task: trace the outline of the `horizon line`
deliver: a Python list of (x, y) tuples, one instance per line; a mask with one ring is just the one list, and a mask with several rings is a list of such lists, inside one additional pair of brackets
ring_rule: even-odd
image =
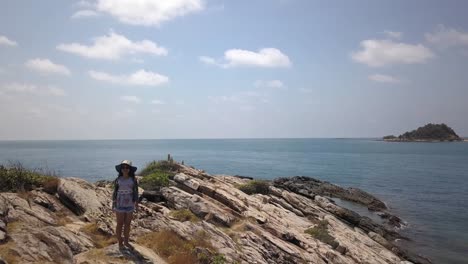
[[(383, 139), (383, 137), (229, 137), (223, 138), (218, 138), (106, 138), (98, 139), (100, 138), (80, 139), (0, 139), (0, 142), (26, 141), (109, 141), (118, 140), (122, 141), (139, 140), (252, 140), (259, 139), (257, 140), (266, 139), (279, 139), (277, 140), (286, 139), (378, 139)], [(468, 136), (459, 136), (463, 139), (468, 139)]]
[(0, 139), (0, 141), (89, 141), (120, 140), (215, 140), (238, 139), (380, 139), (383, 137), (229, 137), (223, 138), (218, 138), (106, 138), (98, 139), (100, 138), (80, 139)]

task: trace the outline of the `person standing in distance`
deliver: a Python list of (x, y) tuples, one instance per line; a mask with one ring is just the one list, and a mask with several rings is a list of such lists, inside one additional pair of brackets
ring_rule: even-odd
[[(132, 247), (129, 242), (129, 238), (131, 223), (133, 216), (133, 212), (138, 212), (138, 183), (135, 177), (135, 173), (138, 167), (132, 166), (131, 160), (123, 160), (121, 163), (115, 166), (118, 173), (118, 176), (114, 182), (114, 187), (112, 199), (113, 200), (112, 207), (116, 214), (117, 225), (116, 228), (116, 234), (118, 241), (120, 251), (126, 247), (131, 249)], [(122, 236), (122, 229), (123, 231), (123, 239)]]

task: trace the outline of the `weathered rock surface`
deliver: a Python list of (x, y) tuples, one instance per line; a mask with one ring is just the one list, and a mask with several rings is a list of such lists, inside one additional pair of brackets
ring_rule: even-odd
[(160, 257), (151, 250), (145, 247), (141, 246), (137, 244), (133, 244), (133, 249), (129, 249), (119, 250), (118, 246), (114, 244), (105, 248), (99, 249), (93, 249), (89, 251), (79, 254), (74, 257), (74, 263), (79, 264), (88, 264), (129, 263), (136, 263), (147, 264), (151, 263), (158, 264), (166, 264), (166, 261)]
[(303, 176), (294, 176), (296, 177), (274, 179), (273, 184), (289, 191), (297, 193), (313, 199), (316, 195), (342, 199), (342, 200), (349, 201), (366, 206), (371, 211), (379, 212), (379, 214), (388, 226), (400, 228), (405, 225), (401, 219), (386, 212), (387, 207), (384, 202), (381, 201), (372, 195), (357, 188), (343, 188), (339, 186), (312, 178)]
[(289, 178), (279, 178), (274, 180), (274, 184), (286, 189), (312, 198), (316, 195), (319, 195), (331, 197), (336, 197), (341, 199), (358, 203), (367, 206), (371, 210), (379, 211), (382, 210), (387, 209), (386, 205), (381, 201), (375, 197), (357, 188), (343, 188), (333, 184), (308, 177), (302, 176), (296, 176)]
[[(398, 233), (337, 205), (324, 196), (337, 196), (330, 193), (339, 194), (345, 197), (344, 192), (359, 198), (361, 204), (383, 206), (362, 191), (350, 190), (339, 190), (330, 184), (317, 188), (318, 181), (300, 178), (301, 183), (312, 183), (310, 188), (285, 180), (275, 181), (268, 195), (258, 194), (248, 195), (235, 187), (247, 183), (251, 179), (222, 175), (209, 175), (204, 172), (181, 164), (172, 185), (156, 191), (145, 191), (132, 225), (132, 239), (153, 232), (170, 231), (187, 240), (195, 239), (202, 233), (217, 253), (222, 255), (226, 263), (380, 263), (430, 263), (427, 259), (407, 253), (394, 245), (392, 239), (399, 237)], [(99, 236), (111, 237), (114, 231), (115, 218), (110, 208), (111, 200), (111, 182), (100, 182), (93, 185), (79, 179), (67, 178), (61, 180), (57, 194), (52, 195), (39, 191), (31, 191), (28, 195), (12, 193), (0, 193), (0, 258), (19, 263), (41, 262), (73, 263), (166, 263), (157, 253), (133, 240), (134, 249), (127, 252), (119, 251), (117, 245), (102, 246), (89, 231), (90, 225)], [(328, 233), (336, 241), (333, 246), (304, 231), (317, 227), (326, 220)], [(173, 211), (187, 209), (198, 217), (197, 221), (182, 221), (174, 218)], [(208, 249), (196, 248), (197, 252), (210, 255), (215, 254)]]

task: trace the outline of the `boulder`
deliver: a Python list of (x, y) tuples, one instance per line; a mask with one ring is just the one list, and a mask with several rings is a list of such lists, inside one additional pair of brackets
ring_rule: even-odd
[(200, 183), (196, 180), (191, 178), (183, 173), (180, 173), (174, 176), (174, 181), (175, 181), (184, 185), (195, 191), (197, 191), (200, 185)]
[(100, 210), (102, 205), (96, 194), (96, 187), (89, 183), (84, 180), (76, 178), (62, 178), (58, 187), (57, 192), (59, 196), (60, 201), (72, 211), (77, 215), (90, 214), (100, 214)]

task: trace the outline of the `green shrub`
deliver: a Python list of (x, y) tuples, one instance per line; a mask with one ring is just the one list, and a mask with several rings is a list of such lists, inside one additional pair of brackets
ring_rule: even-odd
[(172, 211), (170, 215), (175, 219), (182, 222), (187, 221), (196, 222), (200, 220), (189, 210), (187, 209), (182, 209), (178, 210)]
[(140, 180), (140, 185), (143, 189), (148, 190), (155, 190), (160, 188), (161, 187), (170, 185), (169, 184), (169, 177), (173, 175), (169, 173), (158, 171), (156, 171), (151, 174), (144, 177)]
[(162, 160), (158, 161), (153, 161), (147, 164), (146, 166), (140, 173), (141, 176), (146, 176), (151, 174), (155, 172), (165, 172), (173, 174), (171, 176), (175, 175), (175, 174), (178, 170), (180, 167), (180, 165), (172, 161)]
[(333, 249), (338, 248), (339, 244), (335, 239), (335, 238), (328, 233), (328, 222), (325, 220), (318, 222), (318, 225), (312, 228), (305, 230), (305, 233), (312, 235), (315, 238), (325, 243), (330, 245)]
[(220, 253), (216, 254), (213, 258), (211, 263), (214, 264), (223, 264), (227, 261), (226, 260), (223, 254), (218, 254)]
[(6, 167), (0, 164), (0, 192), (20, 192), (29, 191), (35, 188), (42, 187), (49, 193), (55, 193), (60, 180), (55, 176), (45, 175), (36, 171), (29, 170), (24, 168), (21, 164), (16, 164), (11, 167)]
[(263, 194), (269, 194), (269, 187), (270, 185), (268, 181), (260, 180), (253, 180), (245, 184), (238, 186), (238, 189), (249, 195), (258, 193)]

